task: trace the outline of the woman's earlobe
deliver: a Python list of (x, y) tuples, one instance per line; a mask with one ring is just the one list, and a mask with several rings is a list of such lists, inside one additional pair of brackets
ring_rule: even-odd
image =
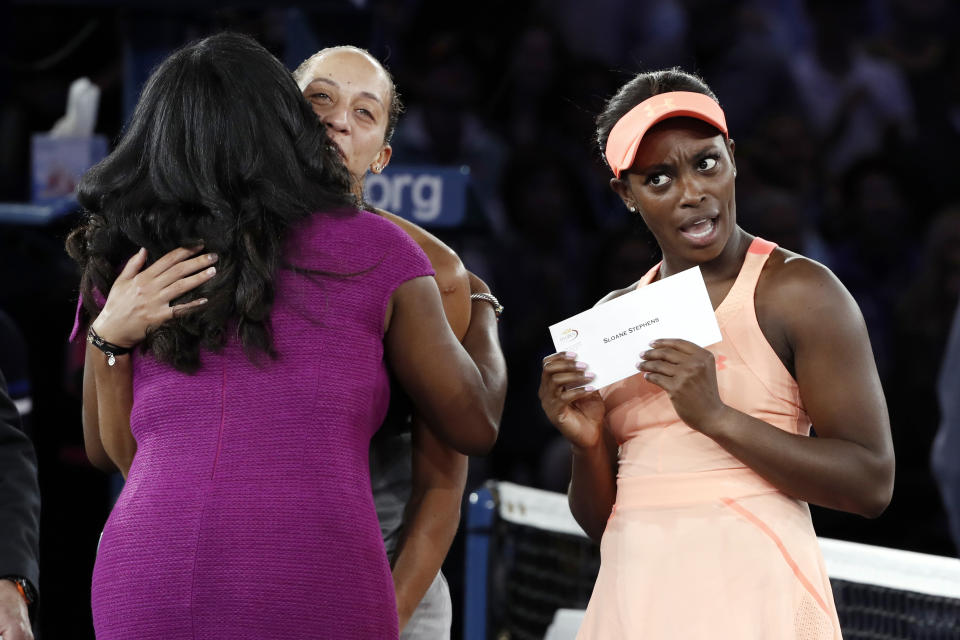
[(622, 179), (612, 178), (609, 183), (611, 188), (621, 199), (630, 212), (635, 213), (637, 212), (637, 208), (636, 204), (632, 202), (633, 197), (629, 190), (627, 183)]
[(392, 147), (387, 143), (380, 151), (374, 159), (370, 169), (376, 174), (380, 174), (389, 164), (392, 154)]
[(610, 188), (619, 196), (626, 201), (626, 199), (628, 192), (627, 186), (625, 181), (614, 177), (610, 179), (609, 184)]

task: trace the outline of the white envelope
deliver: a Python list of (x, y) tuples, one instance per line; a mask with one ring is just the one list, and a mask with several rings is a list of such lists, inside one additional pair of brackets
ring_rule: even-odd
[(576, 352), (578, 361), (586, 363), (595, 377), (589, 384), (599, 388), (639, 373), (636, 366), (641, 354), (650, 348), (648, 343), (659, 338), (683, 339), (704, 347), (720, 342), (722, 337), (699, 267), (694, 267), (642, 287), (549, 327), (556, 350)]

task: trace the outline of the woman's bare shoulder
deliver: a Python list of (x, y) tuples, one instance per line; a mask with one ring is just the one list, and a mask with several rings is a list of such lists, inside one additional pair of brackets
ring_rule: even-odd
[(859, 315), (859, 309), (852, 297), (840, 280), (828, 267), (814, 260), (788, 250), (777, 247), (768, 259), (758, 281), (755, 300), (758, 313), (765, 311), (769, 314), (778, 315), (789, 324), (812, 322), (821, 323), (827, 316), (839, 321), (840, 315), (851, 314)]
[(772, 253), (765, 264), (758, 283), (758, 290), (763, 289), (779, 297), (801, 294), (809, 294), (820, 289), (824, 292), (845, 290), (841, 282), (828, 267), (814, 260), (797, 253), (778, 247)]
[(375, 208), (374, 212), (398, 226), (403, 230), (417, 243), (427, 256), (439, 278), (450, 276), (459, 277), (464, 269), (462, 262), (455, 251), (438, 238), (426, 230), (412, 222), (385, 210)]

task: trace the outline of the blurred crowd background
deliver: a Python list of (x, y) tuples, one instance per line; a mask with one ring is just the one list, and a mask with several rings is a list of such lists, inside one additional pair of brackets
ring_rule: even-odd
[[(452, 2), (435, 0), (326, 1), (292, 6), (173, 0), (166, 2), (6, 3), (0, 11), (0, 201), (29, 200), (30, 135), (50, 128), (63, 111), (70, 82), (88, 76), (102, 91), (96, 130), (115, 142), (150, 64), (181, 44), (226, 28), (252, 34), (292, 69), (318, 48), (344, 43), (366, 47), (392, 70), (407, 108), (394, 139), (394, 163), (470, 166), (474, 215), (460, 228), (436, 230), (506, 305), (500, 333), (509, 365), (510, 385), (499, 441), (490, 457), (471, 461), (470, 490), (490, 477), (564, 492), (569, 468), (569, 450), (542, 415), (536, 395), (542, 358), (553, 351), (547, 326), (590, 306), (607, 292), (638, 279), (658, 258), (652, 238), (614, 195), (593, 139), (593, 117), (613, 91), (637, 71), (676, 65), (700, 73), (721, 99), (736, 146), (738, 219), (745, 229), (828, 265), (855, 296), (864, 314), (888, 401), (897, 455), (896, 489), (891, 507), (876, 521), (815, 509), (815, 524), (820, 535), (956, 557), (928, 457), (939, 418), (934, 386), (960, 287), (960, 197), (954, 153), (960, 149), (960, 10), (949, 0), (586, 0)], [(78, 274), (63, 250), (63, 239), (80, 214), (74, 211), (41, 226), (0, 221), (0, 307), (8, 316), (0, 343), (0, 365), (18, 396), (32, 400), (29, 427), (38, 451), (43, 496), (41, 632), (48, 637), (90, 638), (89, 581), (96, 544), (118, 482), (91, 467), (83, 454), (80, 415), (82, 345), (67, 343), (77, 296)], [(462, 568), (462, 545), (456, 544), (447, 565), (456, 599)]]

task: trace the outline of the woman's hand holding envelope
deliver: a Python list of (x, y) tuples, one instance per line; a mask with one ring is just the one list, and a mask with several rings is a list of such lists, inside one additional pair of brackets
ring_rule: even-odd
[(664, 389), (668, 395), (679, 417), (689, 426), (709, 436), (711, 431), (722, 424), (722, 417), (728, 408), (720, 398), (717, 381), (715, 356), (712, 352), (686, 340), (672, 339), (659, 339), (651, 343), (651, 349), (643, 353), (637, 367), (648, 381)]
[(586, 450), (596, 447), (601, 441), (605, 407), (599, 392), (589, 384), (595, 375), (587, 371), (587, 364), (576, 361), (576, 354), (569, 352), (560, 352), (544, 357), (539, 396), (543, 410), (550, 421), (567, 439), (575, 449)]

